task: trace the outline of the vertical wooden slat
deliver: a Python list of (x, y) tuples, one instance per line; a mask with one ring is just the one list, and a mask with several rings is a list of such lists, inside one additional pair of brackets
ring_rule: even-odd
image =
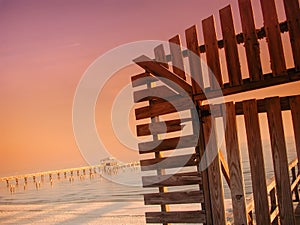
[(243, 102), (243, 107), (245, 123), (246, 130), (247, 136), (248, 149), (250, 164), (253, 191), (256, 221), (258, 225), (270, 225), (270, 219), (268, 201), (268, 196), (266, 184), (265, 170), (264, 165), (262, 146), (261, 137), (260, 133), (259, 120), (256, 100), (248, 100)]
[(196, 25), (193, 26), (185, 30), (186, 41), (187, 47), (189, 51), (188, 54), (189, 63), (190, 67), (190, 71), (192, 79), (192, 83), (193, 91), (194, 94), (198, 94), (202, 93), (202, 89), (204, 89), (203, 77), (202, 72), (200, 54), (198, 36), (197, 29)]
[(296, 70), (300, 71), (300, 18), (299, 1), (297, 0), (284, 0), (284, 4), (287, 20), (288, 21), (289, 33), (292, 49), (294, 62)]
[(219, 11), (221, 23), (222, 33), (224, 42), (224, 46), (226, 57), (228, 75), (230, 84), (234, 86), (241, 84), (242, 80), (242, 78), (240, 64), (238, 53), (237, 44), (234, 27), (231, 6), (229, 5)]
[(214, 18), (215, 17), (211, 16), (206, 19), (202, 21), (203, 32), (205, 45), (206, 52), (207, 64), (210, 70), (209, 71), (209, 76), (211, 88), (213, 90), (223, 86), (220, 64), (218, 48), (217, 40), (214, 21)]
[(204, 138), (205, 136), (206, 147), (205, 152), (208, 165), (208, 170), (209, 184), (211, 203), (213, 222), (213, 224), (224, 225), (226, 224), (225, 213), (224, 199), (223, 186), (221, 176), (221, 170), (219, 157), (218, 153), (214, 119), (210, 116), (203, 117)]
[(260, 0), (263, 14), (264, 23), (264, 27), (266, 32), (266, 36), (269, 49), (269, 53), (270, 57), (271, 65), (272, 72), (274, 76), (279, 75), (286, 74), (286, 67), (283, 49), (280, 33), (280, 31), (277, 14), (274, 0)]
[(162, 63), (160, 64), (167, 68), (169, 68), (169, 65), (168, 65), (164, 49), (162, 44), (154, 48), (155, 59), (156, 61)]
[(184, 65), (182, 53), (180, 36), (178, 35), (175, 36), (169, 40), (171, 57), (172, 62), (172, 66), (173, 72), (183, 79), (185, 80), (186, 78), (184, 70)]
[[(271, 211), (270, 210), (271, 214), (275, 209), (276, 211), (277, 204), (276, 199), (276, 195), (275, 188), (274, 188), (270, 191), (270, 195)], [(278, 216), (272, 221), (272, 225), (278, 225)]]
[(253, 14), (251, 0), (238, 0), (241, 20), (243, 33), (244, 35), (244, 44), (246, 52), (248, 68), (249, 72), (250, 79), (253, 81), (257, 81), (261, 79), (262, 79), (262, 68), (261, 64), (260, 55), (259, 43), (258, 43)]
[(295, 225), (295, 220), (293, 212), (292, 195), (291, 197), (289, 174), (288, 167), (288, 163), (283, 125), (281, 111), (280, 100), (278, 96), (274, 98), (270, 98), (265, 100), (266, 104), (267, 114), (268, 119), (269, 129), (273, 159), (274, 170), (276, 183), (276, 189), (278, 201), (280, 218), (280, 224), (285, 225)]
[[(209, 186), (208, 170), (206, 169), (200, 168), (200, 164), (198, 167), (197, 165), (197, 170), (200, 174), (201, 172), (203, 182), (199, 186), (200, 190), (203, 190), (205, 202), (203, 203), (205, 204), (201, 204), (202, 210), (205, 210), (206, 214), (206, 225), (213, 225), (212, 217), (211, 198)], [(197, 145), (195, 149), (196, 154), (199, 154), (200, 156), (201, 161), (206, 160), (204, 157), (205, 147), (205, 140), (203, 126), (202, 124), (199, 124), (199, 129), (194, 124), (193, 127), (193, 134), (195, 135), (199, 134), (198, 144)], [(192, 121), (199, 120), (201, 121), (200, 114), (199, 112), (199, 114), (193, 110), (191, 110)], [(194, 103), (195, 105), (200, 104), (195, 101)]]
[(229, 166), (230, 182), (230, 186), (231, 192), (234, 221), (235, 224), (247, 224), (247, 217), (245, 200), (245, 196), (243, 179), (243, 175), (241, 165), (241, 159), (238, 141), (237, 131), (236, 116), (234, 103), (230, 102), (223, 105), (223, 118), (225, 129), (225, 134), (227, 157)]
[[(189, 51), (188, 53), (190, 69), (191, 76), (192, 90), (193, 94), (202, 93), (202, 88), (204, 89), (203, 79), (201, 65), (199, 45), (197, 30), (196, 26), (193, 26), (185, 31), (187, 47)], [(200, 168), (200, 166), (197, 166), (197, 170), (199, 173), (201, 172), (203, 183), (199, 185), (200, 190), (203, 190), (205, 202), (201, 204), (202, 210), (205, 210), (206, 216), (206, 225), (213, 225), (212, 216), (212, 210), (211, 205), (209, 185), (208, 170)], [(199, 128), (193, 125), (193, 135), (199, 135), (198, 143), (195, 149), (196, 154), (199, 154), (202, 162), (205, 149), (205, 140), (203, 128), (202, 124), (199, 124)], [(200, 116), (201, 114), (193, 110), (191, 110), (192, 121), (197, 121), (201, 120)], [(193, 101), (195, 106), (197, 108), (201, 103), (197, 101)]]
[[(167, 68), (168, 68), (168, 65), (166, 59), (165, 52), (163, 46), (164, 45), (159, 45), (154, 49), (155, 59), (163, 63), (161, 64)], [(168, 205), (165, 204), (161, 204), (161, 211), (164, 212), (170, 211)], [(159, 152), (155, 152), (155, 158), (164, 158), (163, 153)], [(151, 117), (151, 121), (152, 123), (159, 122), (159, 117), (157, 116), (155, 117)], [(163, 169), (158, 169), (157, 171), (157, 175), (163, 175), (165, 174), (165, 170)], [(159, 193), (162, 193), (167, 192), (167, 188), (165, 187), (159, 187)], [(159, 136), (158, 134), (154, 134), (153, 137), (153, 141), (155, 141), (159, 140)], [(148, 89), (149, 88), (151, 88), (156, 85), (152, 83), (153, 84), (149, 83), (151, 84), (147, 84)], [(168, 223), (163, 223), (163, 225), (168, 225)], [(151, 105), (152, 104), (150, 100), (149, 105)]]
[(296, 96), (294, 97), (290, 97), (289, 100), (291, 110), (293, 125), (293, 127), (295, 139), (296, 148), (298, 160), (298, 169), (300, 169), (300, 96)]

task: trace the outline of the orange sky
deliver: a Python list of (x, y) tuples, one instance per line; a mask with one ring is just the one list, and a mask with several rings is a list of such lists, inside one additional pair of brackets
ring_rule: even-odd
[[(179, 32), (183, 36), (184, 30), (194, 24), (198, 25), (200, 39), (203, 40), (201, 32), (201, 20), (212, 14), (216, 15), (216, 23), (219, 27), (218, 10), (231, 2), (233, 10), (237, 32), (241, 32), (237, 4), (237, 0), (217, 0), (203, 1), (199, 0), (179, 1), (145, 1), (131, 0), (127, 1), (105, 0), (90, 0), (86, 1), (72, 0), (63, 1), (57, 0), (46, 1), (32, 0), (21, 1), (13, 0), (0, 0), (0, 26), (2, 30), (0, 37), (0, 127), (1, 131), (0, 144), (0, 175), (6, 175), (79, 166), (86, 164), (77, 148), (72, 128), (72, 104), (75, 91), (80, 79), (88, 67), (95, 59), (109, 50), (123, 44), (135, 41), (153, 39), (166, 41)], [(120, 73), (118, 78), (114, 78), (106, 88), (102, 98), (97, 103), (96, 113), (100, 112), (96, 118), (98, 132), (105, 135), (105, 129), (109, 124), (105, 113), (99, 111), (99, 105), (106, 106), (104, 111), (108, 111), (114, 95), (121, 87), (129, 82), (130, 74)], [(122, 150), (111, 136), (106, 132), (107, 137), (104, 142), (108, 145), (115, 156), (122, 155), (127, 159), (136, 156), (135, 152), (122, 154)], [(263, 26), (258, 0), (253, 0), (257, 27)], [(288, 91), (298, 93), (298, 86), (294, 84), (293, 88), (282, 87), (273, 92), (279, 94)], [(280, 21), (285, 20), (283, 8), (281, 0), (276, 0)], [(291, 55), (287, 46), (288, 66), (292, 65)], [(219, 28), (217, 35), (221, 37)], [(266, 62), (268, 57), (263, 55)]]

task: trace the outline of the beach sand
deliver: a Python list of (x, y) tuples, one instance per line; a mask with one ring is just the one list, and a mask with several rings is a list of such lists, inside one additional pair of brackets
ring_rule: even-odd
[(4, 225), (5, 224), (53, 224), (57, 225), (62, 224), (101, 224), (114, 225), (118, 224), (123, 225), (134, 225), (145, 224), (144, 211), (145, 207), (142, 202), (115, 202), (101, 203), (97, 202), (93, 203), (89, 202), (85, 203), (65, 203), (24, 205), (0, 205), (0, 224)]
[[(101, 224), (106, 225), (142, 225), (146, 224), (144, 215), (146, 211), (160, 211), (158, 206), (145, 206), (142, 201), (135, 202), (89, 202), (71, 203), (33, 204), (29, 205), (25, 204), (5, 205), (4, 204), (0, 205), (0, 225), (13, 225), (18, 224), (22, 225), (27, 224), (36, 224), (67, 225), (77, 225), (82, 224), (97, 225)], [(185, 205), (185, 210), (189, 210), (191, 206)], [(225, 200), (226, 205), (230, 204), (230, 200)]]

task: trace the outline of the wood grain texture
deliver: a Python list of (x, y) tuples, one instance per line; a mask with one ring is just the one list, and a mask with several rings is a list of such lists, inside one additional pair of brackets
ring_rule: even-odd
[(210, 70), (208, 71), (210, 83), (210, 86), (212, 90), (218, 89), (223, 86), (223, 82), (221, 72), (218, 47), (216, 34), (215, 27), (214, 17), (212, 16), (211, 16), (206, 19), (202, 21), (203, 33), (205, 45), (206, 53), (207, 64)]
[(164, 175), (150, 176), (143, 176), (142, 179), (143, 187), (153, 187), (172, 186), (193, 185), (197, 184), (201, 184), (202, 182), (201, 174), (198, 172), (187, 172), (185, 173), (180, 173)]
[[(209, 115), (213, 110), (213, 115), (216, 117), (220, 117), (223, 115), (222, 112), (221, 108), (222, 104), (217, 104), (213, 105), (204, 105), (199, 108), (202, 110), (202, 116), (206, 116)], [(295, 95), (297, 96), (292, 96), (280, 97), (280, 103), (281, 111), (284, 111), (291, 110), (290, 102), (291, 100), (300, 95)], [(257, 99), (256, 101), (257, 105), (257, 109), (258, 113), (262, 113), (267, 112), (266, 101), (266, 99)], [(244, 114), (243, 103), (244, 102), (235, 102), (235, 111), (236, 115), (242, 115)]]
[(224, 86), (221, 93), (219, 90), (211, 90), (207, 88), (205, 91), (205, 94), (196, 94), (194, 98), (194, 100), (203, 100), (216, 98), (222, 96), (226, 96), (234, 94), (263, 88), (268, 87), (294, 82), (300, 80), (300, 73), (295, 71), (295, 69), (292, 69), (288, 70), (288, 76), (281, 76), (273, 77), (273, 75), (272, 74), (268, 74), (264, 75), (264, 80), (257, 81), (252, 83), (251, 79), (243, 79), (243, 84), (236, 86), (232, 86), (229, 84), (224, 84)]
[[(160, 61), (160, 65), (165, 68), (168, 68), (168, 63), (167, 65), (164, 49), (162, 45), (159, 45), (161, 46), (157, 46), (154, 50), (155, 58), (156, 61)], [(160, 207), (162, 212), (166, 212), (169, 211), (169, 206), (165, 204), (161, 204)], [(155, 152), (154, 155), (156, 159), (164, 158), (163, 153), (159, 152)], [(160, 176), (165, 174), (165, 170), (161, 168), (157, 168), (157, 175)], [(151, 122), (154, 123), (158, 123), (159, 121), (159, 117), (157, 116), (151, 116)], [(158, 187), (159, 194), (160, 193), (164, 193), (168, 191), (167, 188), (162, 186), (163, 187)], [(153, 134), (153, 141), (158, 141), (160, 138), (161, 137), (157, 134)], [(148, 83), (147, 87), (152, 89), (153, 88), (156, 86), (156, 83)], [(150, 106), (152, 106), (154, 102), (153, 100), (150, 100), (149, 103)], [(163, 225), (168, 225), (168, 223), (163, 223)]]
[(200, 210), (196, 210), (198, 211), (185, 211), (161, 212), (147, 212), (146, 215), (146, 222), (149, 223), (205, 223), (206, 221), (205, 216), (205, 212)]
[(161, 66), (161, 64), (154, 61), (148, 57), (144, 55), (141, 56), (133, 60), (135, 63), (147, 71), (154, 75), (164, 83), (172, 88), (182, 95), (184, 96), (190, 94), (188, 93), (192, 93), (192, 87), (184, 80), (163, 66)]
[(192, 84), (193, 92), (194, 94), (203, 92), (202, 89), (204, 89), (203, 77), (202, 70), (200, 55), (199, 45), (197, 29), (196, 25), (193, 26), (185, 30), (186, 42), (188, 50), (188, 57), (190, 69), (190, 73), (192, 80)]
[(244, 39), (244, 44), (246, 52), (248, 68), (250, 79), (253, 81), (257, 81), (261, 79), (262, 79), (262, 69), (260, 57), (260, 51), (259, 44), (257, 38), (254, 20), (252, 7), (251, 0), (238, 0), (243, 33)]
[(205, 152), (208, 165), (208, 174), (209, 182), (210, 196), (212, 212), (213, 224), (226, 225), (224, 200), (223, 185), (221, 177), (221, 169), (218, 151), (217, 144), (215, 129), (215, 121), (210, 116), (206, 116), (208, 117), (203, 118), (203, 122), (204, 134), (206, 146)]
[(266, 184), (266, 179), (265, 172), (263, 155), (261, 137), (259, 123), (259, 119), (257, 109), (257, 105), (256, 100), (248, 100), (243, 102), (243, 107), (245, 123), (246, 130), (247, 136), (248, 149), (250, 164), (252, 184), (253, 194), (254, 199), (255, 211), (260, 213), (256, 213), (256, 218), (257, 224), (261, 225), (265, 225), (270, 224), (270, 220), (268, 200), (268, 196)]
[(138, 108), (135, 109), (135, 116), (137, 120), (142, 119), (148, 118), (152, 116), (156, 116), (163, 115), (171, 113), (178, 112), (194, 108), (194, 104), (193, 103), (189, 97), (183, 97), (177, 96), (174, 98), (169, 100), (168, 102), (164, 101), (160, 101), (151, 105)]
[(157, 98), (165, 99), (166, 100), (177, 95), (178, 94), (166, 86), (155, 86), (157, 87), (153, 87), (153, 88), (136, 91), (133, 94), (133, 98), (135, 103), (151, 100)]
[(237, 43), (235, 33), (232, 14), (231, 7), (229, 4), (228, 6), (224, 8), (219, 11), (220, 15), (221, 25), (224, 44), (225, 53), (226, 57), (227, 69), (228, 73), (229, 81), (232, 86), (240, 85), (242, 81), (242, 78), (240, 64), (238, 53)]
[(236, 117), (235, 108), (234, 103), (230, 102), (223, 105), (223, 120), (225, 127), (225, 131), (226, 149), (229, 168), (230, 180), (230, 188), (231, 192), (234, 221), (235, 224), (247, 224), (247, 218), (245, 198), (245, 194), (243, 178), (243, 174), (241, 164), (241, 154), (239, 148), (238, 139)]
[(280, 101), (279, 97), (272, 98), (266, 99), (267, 114), (268, 120), (271, 145), (273, 160), (274, 169), (276, 184), (276, 189), (278, 201), (280, 218), (280, 224), (285, 225), (291, 225), (295, 224), (295, 219), (293, 214), (293, 210), (292, 199), (290, 189), (290, 181), (288, 167), (288, 162), (286, 150), (286, 146), (282, 119)]
[(184, 148), (196, 147), (198, 139), (196, 136), (192, 135), (187, 135), (185, 136), (179, 137), (169, 138), (162, 140), (155, 140), (147, 142), (139, 143), (138, 146), (140, 154), (161, 151), (173, 150), (177, 149)]
[(270, 60), (271, 62), (271, 67), (273, 75), (276, 76), (281, 75), (286, 73), (286, 65), (285, 60), (282, 43), (280, 31), (276, 9), (274, 0), (270, 0), (266, 1), (264, 0), (260, 0), (261, 5), (263, 14), (264, 23), (264, 27), (266, 32), (266, 36), (269, 49)]
[(296, 96), (294, 96), (289, 98), (289, 101), (291, 110), (293, 125), (293, 127), (295, 139), (296, 148), (298, 161), (298, 168), (300, 168), (300, 130), (300, 95)]
[(176, 74), (184, 80), (186, 79), (183, 57), (182, 52), (180, 36), (178, 35), (177, 35), (170, 39), (169, 38), (170, 56), (171, 54), (172, 68), (174, 73)]
[(164, 85), (162, 86), (158, 86), (148, 89), (147, 89), (136, 91), (133, 94), (133, 98), (135, 103), (146, 101), (159, 98), (167, 100), (176, 97), (178, 94), (166, 86)]
[(284, 0), (284, 6), (288, 23), (289, 33), (292, 49), (294, 62), (296, 70), (299, 71), (300, 69), (300, 18), (299, 1), (297, 0)]
[(141, 160), (140, 162), (141, 166), (141, 170), (144, 171), (161, 169), (176, 168), (182, 168), (188, 166), (196, 166), (199, 162), (199, 156), (195, 154), (187, 154), (189, 155), (185, 155), (166, 157), (162, 157), (158, 158)]
[(144, 201), (146, 205), (168, 204), (180, 204), (199, 203), (203, 203), (204, 199), (203, 192), (198, 190), (199, 191), (180, 191), (164, 193), (157, 193), (145, 194), (144, 197)]
[(191, 121), (190, 117), (186, 119), (177, 119), (159, 122), (152, 123), (146, 124), (141, 124), (136, 126), (137, 136), (144, 136), (154, 134), (159, 134), (173, 132), (183, 130), (181, 129), (185, 126), (181, 124), (188, 121)]
[(138, 74), (131, 77), (132, 87), (137, 87), (143, 85), (145, 85), (152, 82), (158, 81), (158, 79), (152, 76), (150, 76), (150, 74), (146, 72), (140, 74)]

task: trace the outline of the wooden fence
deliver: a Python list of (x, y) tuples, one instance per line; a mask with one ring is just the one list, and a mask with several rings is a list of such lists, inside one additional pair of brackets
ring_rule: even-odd
[[(142, 171), (156, 171), (156, 175), (144, 175), (143, 180), (143, 187), (158, 187), (158, 192), (144, 195), (145, 205), (160, 205), (160, 211), (146, 213), (146, 223), (197, 223), (222, 225), (228, 223), (225, 213), (223, 175), (230, 188), (234, 224), (296, 224), (292, 200), (299, 202), (298, 186), (300, 182), (300, 177), (298, 160), (300, 155), (300, 96), (275, 97), (263, 99), (246, 99), (240, 102), (227, 102), (222, 104), (208, 105), (203, 104), (204, 100), (225, 96), (300, 80), (300, 13), (298, 0), (283, 0), (286, 14), (286, 21), (279, 24), (274, 0), (261, 0), (264, 28), (256, 29), (250, 0), (238, 0), (243, 34), (236, 34), (230, 5), (220, 10), (222, 40), (218, 41), (213, 16), (202, 21), (204, 45), (199, 45), (196, 25), (191, 27), (185, 31), (187, 50), (182, 50), (180, 37), (177, 35), (170, 39), (170, 54), (166, 55), (162, 44), (154, 49), (155, 60), (142, 56), (134, 60), (146, 72), (132, 77), (133, 88), (140, 88), (134, 92), (134, 102), (145, 105), (136, 107), (135, 114), (137, 120), (142, 120), (143, 124), (137, 125), (137, 136), (152, 136), (152, 141), (139, 143), (139, 152), (145, 159), (140, 161)], [(251, 201), (246, 201), (238, 134), (236, 116), (243, 116), (246, 132), (253, 191)], [(268, 126), (273, 160), (274, 176), (269, 182), (266, 178), (259, 116), (262, 112), (267, 114)], [(290, 111), (292, 118), (297, 157), (292, 163), (288, 164), (286, 144), (283, 126), (282, 111)], [(272, 73), (263, 74), (258, 38), (267, 40)], [(282, 32), (288, 32), (295, 66), (287, 69), (281, 37)], [(218, 118), (223, 118), (227, 158), (218, 150), (216, 124)], [(245, 49), (248, 72), (248, 78), (241, 72), (238, 44), (243, 44)], [(221, 68), (219, 52), (224, 47), (229, 82), (225, 83)], [(210, 69), (206, 78), (200, 60), (205, 53), (206, 63)], [(207, 169), (203, 170), (198, 166), (203, 157), (208, 161)], [(187, 124), (192, 124), (192, 132), (186, 135), (182, 131)], [(186, 72), (184, 60), (187, 56), (190, 74)], [(209, 87), (204, 87), (205, 80), (209, 80)], [(180, 112), (190, 112), (182, 118)], [(174, 172), (174, 168), (182, 169)]]

